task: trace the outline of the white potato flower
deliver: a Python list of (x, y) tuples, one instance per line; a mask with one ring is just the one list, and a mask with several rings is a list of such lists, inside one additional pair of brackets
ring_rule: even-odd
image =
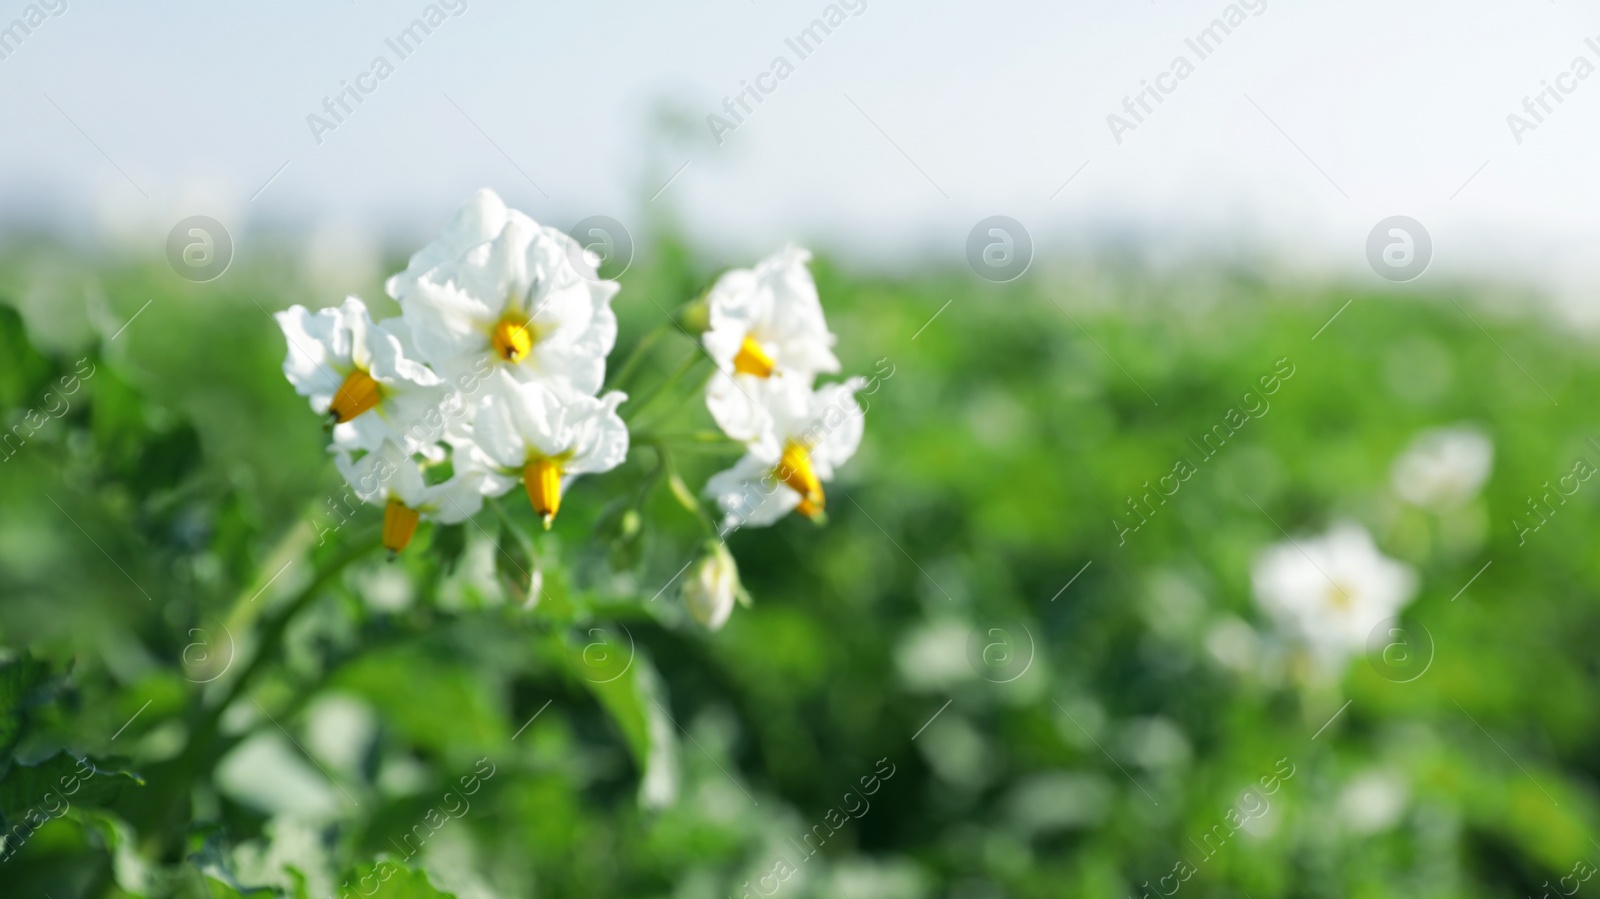
[(1420, 433), (1394, 464), (1391, 471), (1391, 482), (1396, 493), (1407, 502), (1429, 509), (1442, 510), (1462, 505), (1476, 496), (1488, 478), (1493, 461), (1493, 442), (1484, 432), (1468, 424), (1432, 429)]
[(809, 251), (790, 246), (758, 263), (753, 269), (734, 269), (721, 276), (706, 297), (709, 325), (701, 340), (720, 370), (707, 393), (707, 405), (720, 427), (731, 437), (743, 441), (755, 440), (767, 424), (762, 404), (756, 399), (757, 387), (768, 378), (781, 377), (797, 379), (808, 388), (818, 373), (837, 373), (841, 366), (831, 349), (837, 338), (828, 330), (818, 293), (808, 267)]
[(472, 426), (472, 445), (483, 465), (489, 469), (495, 496), (510, 489), (520, 476), (532, 504), (548, 529), (557, 513), (564, 491), (577, 476), (611, 470), (623, 462), (628, 452), (629, 432), (615, 410), (627, 395), (614, 391), (598, 398), (557, 386), (531, 382), (515, 384), (510, 390), (486, 396)]
[(298, 304), (274, 315), (288, 343), (283, 372), (298, 394), (309, 398), (312, 410), (328, 416), (334, 427), (334, 443), (346, 449), (376, 450), (387, 440), (413, 450), (421, 448), (416, 437), (407, 434), (410, 425), (443, 395), (440, 378), (408, 352), (408, 336), (403, 325), (394, 318), (375, 325), (362, 301), (351, 296), (339, 307), (328, 307), (313, 313)]
[(768, 526), (792, 510), (818, 521), (826, 509), (822, 483), (832, 480), (836, 469), (855, 454), (862, 436), (864, 412), (853, 395), (867, 383), (864, 378), (852, 378), (842, 383), (827, 385), (815, 390), (793, 379), (774, 379), (759, 387), (755, 395), (771, 424), (750, 444), (746, 454), (729, 469), (713, 475), (706, 485), (706, 493), (715, 498), (724, 514), (723, 531), (745, 526)]
[(392, 552), (400, 553), (410, 541), (420, 516), (447, 524), (463, 521), (481, 510), (488, 472), (474, 462), (470, 454), (458, 452), (451, 477), (438, 484), (427, 484), (419, 463), (393, 442), (385, 441), (379, 448), (356, 459), (349, 452), (338, 452), (335, 457), (336, 466), (358, 498), (367, 503), (385, 506), (382, 536), (383, 545)]
[(617, 338), (617, 321), (610, 305), (620, 286), (573, 265), (586, 259), (569, 236), (554, 228), (540, 226), (524, 213), (508, 209), (494, 193), (485, 189), (469, 200), (438, 238), (412, 257), (407, 271), (389, 280), (388, 289), (399, 302), (420, 354), (445, 378), (480, 369), (486, 359), (512, 380), (557, 382), (593, 397), (604, 381), (605, 361)]
[(1305, 645), (1318, 659), (1331, 666), (1342, 663), (1347, 656), (1361, 652), (1375, 626), (1394, 615), (1414, 597), (1418, 579), (1410, 566), (1384, 556), (1377, 548), (1368, 532), (1357, 524), (1338, 524), (1323, 536), (1280, 543), (1263, 550), (1251, 570), (1255, 599), (1284, 635)]

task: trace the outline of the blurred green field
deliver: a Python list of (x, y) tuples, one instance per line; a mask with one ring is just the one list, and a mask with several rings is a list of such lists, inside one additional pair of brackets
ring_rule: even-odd
[[(4, 848), (0, 894), (23, 897), (337, 895), (433, 896), (1138, 897), (1534, 897), (1600, 862), (1600, 687), (1596, 485), (1582, 486), (1535, 532), (1529, 503), (1583, 458), (1600, 461), (1600, 423), (1586, 406), (1600, 382), (1592, 343), (1531, 311), (1509, 316), (1475, 292), (1270, 280), (1224, 269), (1167, 271), (1059, 260), (999, 286), (952, 267), (902, 277), (814, 265), (846, 374), (893, 370), (870, 398), (863, 449), (831, 486), (826, 527), (794, 517), (729, 540), (754, 603), (713, 634), (692, 622), (669, 583), (698, 546), (698, 525), (663, 486), (652, 492), (637, 540), (618, 539), (614, 512), (655, 461), (638, 448), (621, 470), (579, 481), (547, 535), (517, 493), (501, 504), (538, 553), (545, 595), (533, 609), (508, 601), (494, 562), (502, 523), (490, 511), (448, 537), (428, 524), (397, 562), (368, 554), (316, 584), (312, 572), (373, 539), (380, 512), (364, 507), (343, 523), (328, 502), (343, 492), (318, 421), (279, 373), (285, 348), (271, 311), (339, 302), (285, 254), (240, 260), (220, 281), (189, 285), (158, 260), (86, 260), (72, 248), (39, 240), (0, 253), (0, 397), (5, 423), (34, 433), (0, 453), (0, 814), (13, 835), (49, 791), (63, 749), (97, 766), (60, 816)], [(1263, 547), (1352, 519), (1421, 575), (1406, 627), (1432, 639), (1425, 673), (1402, 684), (1362, 657), (1331, 679), (1271, 660), (1271, 626), (1251, 598), (1250, 566)], [(1421, 511), (1393, 496), (1389, 466), (1420, 430), (1471, 421), (1494, 439), (1494, 469), (1481, 496), (1447, 515)], [(636, 339), (711, 283), (712, 258), (660, 236), (622, 277), (618, 362)], [(1293, 369), (1263, 411), (1204, 462), (1194, 446), (1266, 373)], [(1182, 458), (1197, 470), (1136, 532), (1128, 505)], [(691, 489), (733, 458), (684, 445), (673, 457)], [(678, 334), (654, 348), (642, 384), (697, 351)], [(684, 395), (682, 431), (712, 426), (697, 397)], [(359, 293), (383, 315), (395, 312), (376, 279)], [(262, 646), (272, 661), (231, 695)], [(1262, 778), (1253, 802), (1243, 828), (1226, 823)], [(439, 544), (459, 540), (460, 559), (446, 572)]]

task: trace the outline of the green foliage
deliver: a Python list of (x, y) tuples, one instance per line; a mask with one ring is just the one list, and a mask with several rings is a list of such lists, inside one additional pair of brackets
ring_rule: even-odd
[(534, 593), (538, 576), (532, 550), (527, 537), (515, 526), (506, 520), (501, 526), (494, 559), (496, 573), (508, 597), (517, 604), (526, 604), (539, 598)]
[[(1600, 361), (1570, 330), (1426, 291), (1384, 295), (1193, 270), (1167, 276), (1041, 266), (1014, 285), (994, 286), (956, 270), (890, 278), (815, 267), (846, 374), (875, 375), (862, 450), (828, 487), (828, 525), (793, 519), (728, 537), (750, 600), (710, 634), (681, 608), (677, 580), (708, 539), (700, 485), (738, 456), (711, 440), (694, 379), (655, 389), (696, 351), (662, 312), (702, 295), (714, 269), (670, 237), (627, 271), (616, 304), (623, 331), (613, 365), (663, 325), (622, 386), (649, 404), (622, 469), (576, 481), (549, 533), (515, 492), (464, 525), (429, 526), (392, 562), (375, 545), (381, 509), (346, 502), (316, 418), (279, 376), (283, 339), (260, 309), (335, 302), (341, 291), (301, 280), (289, 260), (246, 261), (209, 286), (181, 283), (159, 264), (106, 264), (93, 273), (123, 321), (155, 299), (117, 340), (49, 305), (0, 307), (0, 414), (30, 436), (0, 452), (0, 596), (0, 784), (0, 815), (22, 817), (85, 756), (95, 767), (65, 814), (8, 843), (0, 873), (5, 895), (329, 897), (379, 875), (378, 896), (725, 896), (779, 888), (781, 896), (1142, 896), (1187, 861), (1182, 896), (1532, 896), (1594, 856), (1600, 800), (1596, 785), (1600, 569), (1589, 536), (1600, 522), (1600, 488), (1541, 499), (1581, 458), (1600, 462), (1585, 400), (1600, 390)], [(1432, 665), (1400, 684), (1365, 657), (1322, 679), (1274, 646), (1273, 625), (1251, 600), (1250, 567), (1263, 547), (1352, 519), (1419, 574), (1420, 592), (1401, 618), (1431, 635)], [(1403, 504), (1389, 485), (1392, 461), (1422, 428), (1471, 420), (1494, 438), (1494, 471), (1481, 496), (1441, 514)], [(1295, 372), (1213, 455), (1195, 448), (1278, 365)], [(1174, 495), (1129, 509), (1181, 459), (1197, 469)], [(1225, 825), (1250, 788), (1271, 805), (1248, 829)], [(32, 267), (0, 259), (20, 298), (38, 296)], [(1027, 658), (1004, 683), (983, 662)]]
[(457, 899), (457, 894), (440, 890), (431, 884), (426, 874), (384, 858), (376, 863), (360, 865), (352, 869), (344, 879), (344, 883), (364, 896), (381, 890), (384, 896), (394, 899)]
[[(28, 726), (30, 711), (46, 699), (46, 689), (50, 682), (48, 663), (31, 658), (27, 653), (16, 657), (0, 660), (0, 760), (9, 761), (11, 754)], [(4, 774), (4, 768), (0, 766), (0, 774)]]
[(29, 341), (22, 318), (15, 309), (7, 305), (0, 307), (0, 357), (7, 361), (0, 369), (0, 407), (11, 409), (29, 406), (37, 396), (45, 391), (54, 367), (53, 363)]
[(142, 779), (130, 772), (105, 768), (86, 759), (78, 759), (66, 753), (59, 753), (36, 764), (13, 763), (0, 780), (0, 824), (8, 828), (20, 825), (32, 826), (26, 819), (31, 811), (43, 816), (58, 817), (64, 806), (99, 807), (111, 804), (125, 787), (142, 785)]
[(664, 705), (666, 698), (658, 675), (648, 657), (639, 652), (626, 628), (621, 635), (594, 627), (581, 639), (568, 639), (564, 654), (570, 672), (582, 679), (622, 733), (640, 776), (639, 801), (647, 809), (672, 804), (678, 793), (677, 735)]

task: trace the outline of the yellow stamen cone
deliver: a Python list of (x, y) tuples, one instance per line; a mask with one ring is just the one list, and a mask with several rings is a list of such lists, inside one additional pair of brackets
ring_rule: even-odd
[(801, 443), (791, 442), (786, 445), (779, 463), (774, 472), (779, 479), (802, 497), (796, 511), (814, 520), (821, 516), (825, 507), (825, 498), (821, 484), (814, 471), (808, 449)]
[(382, 530), (382, 542), (384, 547), (392, 553), (398, 553), (404, 550), (413, 537), (419, 518), (419, 512), (406, 506), (397, 499), (391, 498), (386, 506)]
[(549, 458), (540, 458), (529, 462), (524, 469), (524, 482), (532, 507), (541, 518), (547, 530), (551, 527), (553, 520), (559, 509), (561, 497), (561, 470), (557, 461)]
[(364, 370), (356, 369), (349, 374), (336, 392), (330, 405), (330, 413), (335, 423), (344, 423), (375, 407), (381, 399), (381, 392), (378, 383)]
[(529, 353), (537, 338), (530, 320), (509, 317), (498, 321), (491, 334), (491, 344), (497, 356), (504, 361), (518, 363)]
[(820, 502), (814, 504), (809, 498), (802, 498), (801, 502), (797, 505), (795, 511), (813, 521), (818, 521), (824, 514), (822, 506)]
[(775, 369), (774, 361), (753, 337), (746, 335), (733, 361), (734, 371), (741, 373), (750, 374), (760, 378), (769, 378)]

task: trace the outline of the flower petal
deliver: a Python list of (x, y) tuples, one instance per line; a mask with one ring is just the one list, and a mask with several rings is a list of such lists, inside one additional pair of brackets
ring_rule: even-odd
[(472, 433), (474, 443), (494, 464), (507, 468), (519, 468), (526, 462), (527, 444), (515, 421), (511, 402), (505, 394), (495, 393), (485, 398), (474, 419)]
[(713, 475), (707, 482), (705, 493), (713, 496), (724, 513), (723, 532), (743, 527), (763, 527), (771, 525), (793, 510), (801, 501), (801, 496), (772, 474), (773, 463), (752, 453), (743, 457), (731, 468)]
[[(441, 266), (455, 261), (475, 246), (489, 241), (503, 229), (508, 218), (508, 211), (504, 203), (493, 191), (481, 189), (463, 205), (436, 238), (412, 256), (405, 271), (390, 278), (385, 285), (390, 296), (403, 301), (413, 293), (424, 278)], [(449, 283), (449, 273), (445, 273), (438, 283)]]
[(458, 288), (423, 282), (416, 293), (402, 303), (402, 316), (409, 326), (420, 357), (448, 379), (472, 369), (477, 358), (491, 351), (489, 333), (499, 313)]
[(617, 407), (626, 399), (626, 395), (617, 391), (613, 391), (598, 399), (585, 396), (571, 398), (571, 409), (577, 414), (567, 416), (573, 433), (572, 457), (565, 466), (565, 471), (572, 474), (600, 473), (615, 468), (625, 460), (629, 446), (629, 433), (626, 425), (616, 413)]
[(335, 350), (341, 344), (337, 336), (338, 319), (334, 309), (326, 309), (313, 313), (298, 304), (274, 315), (287, 341), (287, 352), (283, 366), (284, 375), (298, 393), (311, 399), (314, 412), (326, 413), (333, 396), (351, 367), (348, 350), (341, 357)]

